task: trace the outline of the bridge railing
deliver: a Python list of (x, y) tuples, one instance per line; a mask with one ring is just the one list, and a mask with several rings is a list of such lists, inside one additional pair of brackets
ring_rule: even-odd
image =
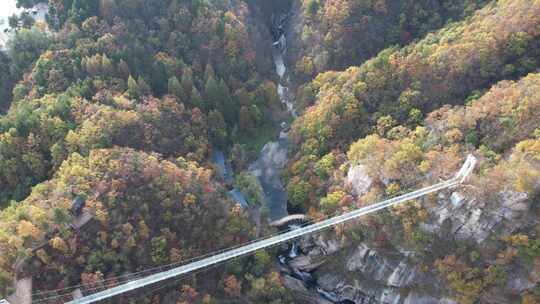
[(255, 242), (195, 261), (191, 263), (139, 279), (78, 299), (68, 302), (85, 304), (100, 301), (125, 293), (147, 286), (153, 285), (162, 281), (173, 278), (235, 258), (243, 256), (254, 252), (258, 250), (266, 248), (301, 237), (305, 235), (324, 230), (330, 227), (353, 220), (365, 215), (408, 201), (445, 189), (454, 187), (462, 183), (472, 171), (476, 163), (476, 159), (471, 154), (467, 159), (463, 166), (454, 177), (448, 180), (371, 205), (312, 224)]

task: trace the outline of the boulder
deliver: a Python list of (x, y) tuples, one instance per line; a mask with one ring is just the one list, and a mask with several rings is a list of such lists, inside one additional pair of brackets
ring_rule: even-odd
[(391, 288), (385, 288), (382, 292), (379, 298), (379, 302), (381, 303), (390, 304), (399, 304), (401, 299), (401, 295), (400, 294), (399, 289)]
[(347, 183), (350, 184), (354, 194), (357, 196), (361, 196), (367, 193), (373, 182), (367, 173), (367, 168), (362, 165), (358, 165), (349, 168), (347, 175)]
[(437, 304), (439, 303), (439, 299), (433, 297), (428, 295), (422, 295), (418, 293), (413, 291), (406, 297), (403, 303), (404, 304)]
[(329, 291), (335, 290), (338, 286), (342, 286), (343, 284), (343, 278), (342, 278), (338, 275), (334, 273), (323, 273), (317, 280), (317, 282), (318, 286), (324, 290), (331, 290)]
[(387, 281), (387, 285), (400, 288), (411, 284), (416, 281), (416, 279), (418, 276), (416, 269), (408, 264), (404, 261), (401, 261), (389, 277)]
[(316, 261), (310, 256), (302, 255), (300, 255), (289, 261), (289, 266), (302, 271), (311, 271), (317, 268), (325, 262), (324, 260), (320, 261)]
[(283, 282), (284, 286), (291, 290), (293, 290), (299, 292), (309, 292), (303, 283), (303, 282), (293, 277), (288, 275), (284, 275), (283, 278)]
[(364, 276), (376, 281), (385, 281), (393, 273), (395, 266), (391, 265), (390, 262), (383, 257), (376, 251), (371, 249), (364, 244), (360, 244), (353, 254), (348, 258), (346, 265), (346, 269), (349, 271), (360, 271)]

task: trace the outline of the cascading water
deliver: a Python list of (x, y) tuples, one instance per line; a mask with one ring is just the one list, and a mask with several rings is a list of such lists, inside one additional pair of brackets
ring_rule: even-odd
[[(282, 123), (282, 130), (278, 141), (269, 143), (263, 148), (260, 158), (250, 167), (250, 171), (259, 177), (262, 186), (265, 192), (271, 218), (276, 219), (281, 218), (287, 214), (287, 194), (281, 183), (279, 172), (286, 166), (287, 158), (288, 132), (287, 123)], [(276, 73), (279, 77), (279, 82), (277, 88), (277, 92), (281, 102), (286, 106), (288, 111), (294, 119), (297, 115), (293, 101), (289, 92), (290, 81), (284, 59), (287, 52), (287, 44), (286, 33), (284, 29), (291, 14), (285, 14), (278, 18), (274, 18), (272, 32), (274, 37), (273, 50), (273, 56)], [(287, 251), (281, 252), (278, 256), (278, 260), (285, 268), (289, 270), (291, 276), (303, 282), (303, 284), (317, 296), (333, 303), (345, 304), (354, 302), (342, 299), (341, 292), (333, 292), (327, 291), (317, 285), (317, 281), (310, 272), (300, 270), (290, 266), (289, 262), (293, 259), (298, 257), (302, 254), (302, 250), (296, 242), (292, 242)], [(288, 229), (295, 229), (300, 226), (290, 225)], [(371, 298), (364, 303), (374, 303)]]
[[(264, 192), (265, 200), (271, 221), (280, 219), (288, 215), (287, 207), (288, 197), (281, 180), (281, 173), (288, 161), (287, 154), (289, 140), (288, 135), (288, 124), (284, 122), (281, 125), (281, 131), (278, 140), (266, 143), (259, 155), (258, 159), (251, 164), (248, 169), (254, 176), (258, 177)], [(286, 106), (287, 110), (293, 118), (298, 117), (289, 90), (290, 82), (284, 58), (287, 51), (287, 42), (284, 28), (290, 15), (285, 14), (278, 18), (274, 18), (272, 33), (274, 38), (273, 47), (273, 57), (276, 73), (279, 77), (277, 91), (280, 101)], [(292, 242), (287, 250), (279, 253), (278, 259), (282, 266), (288, 269), (289, 275), (303, 282), (306, 288), (313, 292), (314, 298), (318, 297), (334, 303), (348, 303), (341, 300), (338, 294), (326, 291), (317, 285), (317, 281), (310, 272), (300, 270), (289, 265), (291, 260), (303, 254), (302, 250), (296, 242)], [(229, 184), (233, 184), (232, 170), (225, 161), (222, 151), (216, 150), (213, 156), (213, 160), (222, 172), (223, 178)], [(247, 203), (242, 193), (234, 187), (229, 193), (235, 201), (246, 207)], [(299, 227), (292, 225), (288, 229), (294, 229)]]
[[(287, 201), (275, 200), (276, 193), (283, 193), (279, 196), (286, 198), (286, 193), (281, 184), (279, 173), (284, 167), (287, 161), (287, 157), (286, 150), (288, 142), (288, 135), (287, 124), (283, 122), (279, 141), (270, 143), (266, 145), (261, 154), (261, 158), (254, 164), (253, 169), (258, 168), (253, 171), (260, 178), (262, 186), (267, 193), (267, 197), (272, 218), (276, 219), (286, 215), (286, 212), (273, 213), (276, 204), (286, 209)], [(273, 50), (273, 56), (276, 72), (279, 77), (279, 82), (277, 88), (277, 92), (281, 102), (286, 106), (288, 111), (294, 119), (297, 117), (293, 102), (289, 92), (289, 86), (290, 82), (285, 63), (284, 57), (287, 51), (287, 44), (286, 35), (284, 28), (288, 19), (291, 14), (286, 14), (274, 19), (272, 32), (274, 37)], [(296, 242), (292, 242), (287, 251), (279, 254), (278, 259), (282, 265), (290, 270), (290, 275), (295, 278), (303, 282), (306, 287), (326, 299), (335, 303), (339, 303), (338, 297), (331, 293), (325, 291), (316, 285), (316, 281), (310, 273), (289, 266), (288, 262), (301, 254), (301, 250)], [(269, 157), (276, 157), (277, 154), (279, 159), (279, 165), (273, 167), (273, 171), (268, 174), (261, 174), (260, 169), (265, 168), (267, 170), (273, 166), (261, 166), (261, 164), (268, 163), (263, 160)], [(274, 185), (279, 184), (279, 189), (272, 187), (268, 187), (267, 179), (274, 179)], [(295, 229), (299, 226), (289, 225), (288, 229)], [(268, 196), (269, 192), (273, 193)]]
[[(267, 143), (263, 148), (258, 159), (250, 165), (249, 170), (253, 175), (258, 177), (265, 194), (265, 198), (271, 219), (276, 220), (288, 215), (287, 208), (288, 197), (284, 187), (281, 181), (281, 172), (287, 163), (288, 135), (288, 129), (287, 125), (284, 121), (281, 126), (282, 130), (277, 141)], [(277, 92), (281, 102), (286, 105), (288, 111), (293, 117), (297, 116), (292, 102), (288, 92), (288, 86), (289, 80), (287, 74), (287, 70), (283, 56), (286, 52), (287, 47), (285, 33), (283, 28), (288, 16), (284, 15), (274, 22), (273, 35), (275, 40), (272, 45), (273, 51), (273, 56), (276, 72), (279, 77), (279, 83), (277, 88)]]
[(287, 45), (286, 34), (284, 30), (285, 24), (290, 16), (289, 14), (285, 14), (278, 19), (274, 17), (274, 27), (272, 32), (274, 36), (273, 51), (273, 56), (276, 72), (279, 77), (279, 82), (277, 88), (277, 92), (281, 102), (286, 105), (288, 112), (295, 118), (298, 116), (294, 108), (294, 105), (290, 97), (289, 90), (290, 79), (287, 73), (287, 68), (285, 64), (284, 57), (287, 51)]
[[(261, 151), (257, 160), (250, 165), (248, 169), (250, 173), (258, 178), (264, 191), (265, 201), (269, 210), (269, 216), (271, 220), (279, 219), (288, 215), (287, 208), (287, 193), (281, 181), (281, 172), (287, 163), (288, 137), (288, 127), (284, 121), (281, 125), (281, 130), (278, 140), (266, 143)], [(273, 35), (275, 41), (273, 44), (273, 56), (276, 72), (279, 76), (278, 93), (281, 102), (286, 105), (287, 109), (291, 116), (296, 117), (296, 113), (292, 102), (288, 92), (288, 85), (289, 81), (286, 68), (283, 57), (286, 52), (286, 39), (283, 27), (288, 17), (285, 15), (274, 23)], [(218, 166), (225, 181), (230, 184), (234, 184), (232, 169), (227, 164), (223, 152), (216, 150), (213, 153), (213, 162)], [(234, 200), (244, 206), (245, 198), (239, 190), (235, 188), (229, 192)]]

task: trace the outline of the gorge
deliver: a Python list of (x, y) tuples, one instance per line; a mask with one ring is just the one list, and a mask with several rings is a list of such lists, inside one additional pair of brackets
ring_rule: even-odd
[(28, 10), (38, 4), (50, 15), (41, 22), (11, 22), (6, 48), (0, 51), (0, 299), (11, 295), (22, 280), (30, 281), (37, 298), (59, 297), (58, 290), (84, 293), (117, 285), (150, 269), (167, 268), (204, 255), (368, 207), (378, 202), (451, 179), (470, 153), (479, 163), (464, 185), (424, 196), (275, 248), (260, 250), (191, 276), (181, 277), (119, 298), (114, 302), (222, 304), (239, 303), (445, 304), (538, 303), (540, 299), (540, 1), (534, 0), (92, 0), (15, 0)]

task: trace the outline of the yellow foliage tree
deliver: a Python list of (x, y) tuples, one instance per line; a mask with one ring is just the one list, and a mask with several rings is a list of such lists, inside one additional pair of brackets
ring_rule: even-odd
[(39, 239), (42, 236), (43, 232), (37, 227), (32, 223), (26, 220), (21, 220), (17, 228), (18, 233), (21, 237), (25, 238), (30, 237), (35, 240)]
[(55, 249), (63, 253), (67, 253), (69, 250), (69, 249), (67, 245), (63, 239), (59, 237), (55, 237), (51, 239), (50, 238), (49, 244)]

